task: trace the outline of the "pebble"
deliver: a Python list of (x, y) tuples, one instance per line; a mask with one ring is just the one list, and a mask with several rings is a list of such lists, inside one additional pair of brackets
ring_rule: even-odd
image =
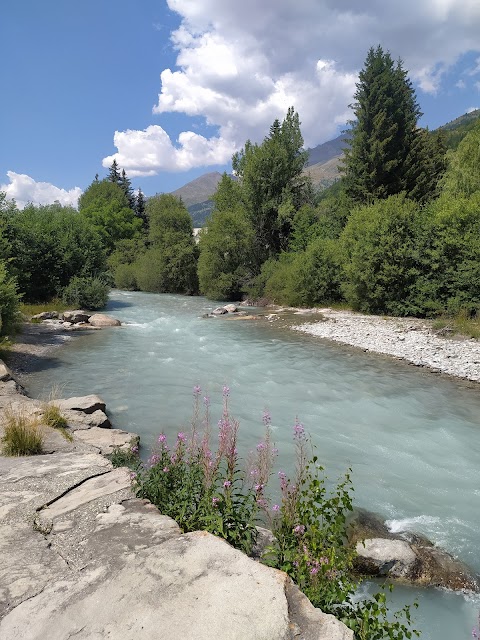
[(358, 314), (353, 312), (322, 309), (323, 321), (295, 326), (294, 329), (319, 337), (360, 348), (364, 350), (392, 356), (408, 361), (417, 366), (427, 367), (446, 374), (474, 381), (480, 382), (480, 342), (469, 339), (455, 339), (434, 335), (426, 321), (407, 318), (389, 318)]

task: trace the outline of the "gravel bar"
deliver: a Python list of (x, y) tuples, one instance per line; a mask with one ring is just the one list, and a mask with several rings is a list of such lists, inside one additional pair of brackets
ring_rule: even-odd
[(417, 366), (427, 367), (435, 371), (480, 383), (480, 343), (475, 339), (444, 337), (434, 333), (428, 321), (411, 318), (383, 317), (329, 309), (318, 309), (322, 316), (322, 321), (294, 326), (293, 329), (322, 338), (360, 348), (364, 350), (388, 355), (405, 360)]

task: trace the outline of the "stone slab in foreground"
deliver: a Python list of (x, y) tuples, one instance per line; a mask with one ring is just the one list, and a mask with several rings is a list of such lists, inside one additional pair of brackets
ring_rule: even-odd
[[(82, 572), (52, 583), (36, 596), (27, 600), (7, 615), (0, 624), (0, 636), (13, 640), (63, 640), (74, 637), (78, 640), (108, 639), (113, 640), (170, 640), (177, 638), (184, 640), (210, 640), (215, 637), (224, 640), (288, 640), (299, 637), (309, 640), (352, 640), (353, 635), (338, 621), (316, 609), (299, 593), (285, 574), (259, 564), (210, 534), (201, 532), (180, 535), (174, 522), (158, 514), (157, 530), (166, 529), (166, 538), (153, 539), (153, 546), (141, 549), (129, 547), (127, 534), (131, 524), (131, 509), (128, 505), (124, 510), (111, 510), (107, 517), (99, 517), (97, 527), (89, 541), (93, 545), (100, 534), (105, 539), (109, 528), (113, 527), (117, 540), (121, 529), (125, 526), (123, 554), (114, 544), (114, 557), (102, 545), (102, 555)], [(136, 505), (132, 504), (138, 529), (143, 518)], [(299, 620), (289, 617), (289, 600)], [(147, 512), (147, 528), (152, 530), (151, 513)]]

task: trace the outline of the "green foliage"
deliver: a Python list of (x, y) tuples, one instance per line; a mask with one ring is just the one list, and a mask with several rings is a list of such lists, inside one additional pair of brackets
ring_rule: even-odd
[(87, 220), (71, 208), (55, 204), (47, 206), (28, 206), (22, 211), (11, 211), (5, 218), (6, 235), (10, 244), (8, 268), (11, 274), (16, 277), (19, 290), (29, 302), (37, 302), (49, 300), (58, 295), (74, 276), (92, 276), (102, 273), (105, 268), (105, 253), (99, 236)]
[(297, 306), (309, 306), (319, 303), (328, 303), (341, 299), (340, 285), (342, 276), (338, 242), (327, 238), (317, 237), (307, 246), (306, 251), (284, 253), (279, 256), (277, 260), (272, 259), (263, 264), (261, 274), (256, 278), (255, 285), (251, 290), (249, 294), (255, 297), (264, 297), (276, 303)]
[(139, 449), (137, 444), (132, 443), (128, 449), (117, 447), (114, 449), (112, 453), (106, 456), (111, 462), (114, 468), (122, 467), (126, 467), (135, 472), (139, 470), (141, 466), (141, 462), (138, 453)]
[(128, 239), (120, 240), (116, 245), (115, 251), (110, 255), (107, 262), (110, 270), (113, 275), (113, 279), (116, 287), (120, 289), (132, 290), (136, 290), (138, 287), (136, 279), (136, 268), (135, 264), (146, 251), (145, 242), (143, 238)]
[(137, 217), (129, 205), (129, 201), (121, 186), (107, 180), (98, 182), (93, 182), (82, 195), (79, 200), (79, 211), (82, 216), (91, 223), (99, 235), (108, 254), (113, 251), (118, 241), (127, 238), (133, 238), (141, 233), (142, 221)]
[(217, 188), (215, 199), (215, 208), (208, 221), (208, 227), (201, 232), (199, 243), (200, 255), (198, 265), (198, 273), (201, 292), (212, 300), (234, 300), (240, 298), (252, 276), (252, 264), (251, 251), (254, 238), (254, 233), (240, 202), (240, 186), (225, 174), (224, 174)]
[(444, 193), (452, 197), (467, 197), (472, 195), (480, 190), (480, 120), (477, 120), (476, 124), (459, 145), (457, 151), (449, 156), (449, 165), (442, 184)]
[(23, 413), (18, 413), (9, 409), (5, 409), (3, 419), (4, 434), (1, 439), (2, 449), (3, 455), (10, 456), (20, 456), (41, 454), (44, 439), (44, 435), (36, 418), (28, 416)]
[(242, 200), (246, 214), (254, 230), (255, 240), (253, 247), (254, 266), (258, 274), (262, 263), (282, 250), (287, 248), (291, 221), (295, 211), (305, 203), (311, 201), (313, 197), (310, 181), (302, 172), (307, 160), (307, 154), (303, 149), (303, 142), (298, 114), (290, 107), (282, 124), (277, 119), (270, 128), (270, 132), (261, 145), (253, 144), (248, 140), (243, 149), (232, 157), (232, 166), (240, 180)]
[(314, 605), (326, 613), (333, 614), (354, 631), (356, 639), (363, 640), (401, 640), (420, 634), (411, 628), (410, 607), (406, 606), (393, 614), (393, 621), (389, 620), (386, 597), (383, 590), (362, 602), (356, 599), (359, 582), (353, 572), (354, 549), (346, 545), (347, 533), (347, 516), (352, 510), (352, 496), (353, 488), (349, 470), (343, 479), (329, 491), (324, 468), (318, 462), (317, 455), (309, 458), (304, 426), (296, 420), (294, 427), (294, 436), (296, 444), (296, 472), (293, 480), (288, 479), (285, 473), (280, 472), (281, 505), (274, 507), (271, 523), (276, 542), (268, 549), (266, 559), (269, 564), (287, 572)]
[[(149, 499), (162, 513), (175, 519), (184, 531), (203, 529), (221, 537), (246, 553), (251, 553), (256, 537), (255, 524), (262, 514), (271, 526), (276, 541), (261, 558), (270, 565), (287, 572), (316, 606), (340, 619), (352, 630), (357, 640), (403, 640), (419, 634), (412, 627), (409, 606), (388, 616), (386, 594), (382, 591), (359, 603), (357, 596), (359, 581), (353, 573), (354, 549), (347, 545), (347, 516), (352, 510), (352, 484), (349, 471), (337, 485), (330, 489), (323, 469), (315, 456), (309, 459), (307, 442), (303, 425), (295, 420), (296, 468), (295, 476), (291, 482), (283, 472), (279, 472), (281, 504), (270, 507), (267, 489), (276, 450), (271, 444), (270, 415), (264, 411), (265, 438), (251, 454), (247, 470), (240, 468), (237, 450), (238, 423), (230, 417), (228, 406), (229, 389), (224, 387), (224, 407), (219, 426), (216, 451), (211, 449), (209, 405), (207, 399), (203, 421), (199, 414), (200, 387), (194, 387), (194, 415), (190, 434), (179, 433), (174, 446), (169, 448), (165, 434), (159, 436), (157, 446), (145, 467), (139, 467), (132, 475), (137, 496)], [(204, 430), (198, 430), (201, 422)]]
[(136, 216), (141, 220), (144, 228), (148, 227), (148, 222), (146, 212), (146, 204), (144, 195), (141, 189), (139, 189), (135, 200), (135, 206), (134, 208)]
[[(417, 121), (421, 114), (412, 84), (400, 60), (396, 64), (388, 53), (379, 46), (369, 50), (364, 66), (359, 75), (353, 108), (356, 119), (352, 124), (347, 141), (349, 147), (345, 150), (344, 171), (347, 193), (355, 201), (362, 204), (403, 192), (410, 197), (423, 202), (431, 197), (442, 171), (443, 152), (441, 146), (430, 143), (430, 138), (417, 129)], [(432, 159), (431, 154), (434, 150), (440, 157)]]
[(123, 267), (114, 271), (117, 284), (124, 283), (137, 287), (143, 291), (173, 293), (195, 294), (198, 290), (198, 281), (196, 269), (198, 256), (198, 250), (194, 240), (191, 219), (186, 209), (180, 200), (169, 194), (163, 194), (149, 199), (146, 209), (149, 223), (148, 249), (144, 250), (137, 246), (143, 253), (133, 262), (129, 262), (129, 251), (134, 248), (133, 244), (120, 245), (114, 259), (118, 264), (131, 264), (131, 269)]
[[(162, 248), (156, 247), (149, 248), (132, 266), (132, 271), (123, 269), (123, 277), (132, 283), (135, 282), (136, 287), (142, 291), (162, 293), (180, 293), (190, 295), (195, 294), (198, 289), (196, 270), (196, 248), (189, 239), (185, 239), (171, 246)], [(122, 277), (122, 270), (116, 273)]]
[[(256, 537), (255, 523), (259, 508), (259, 490), (253, 490), (253, 477), (240, 468), (237, 447), (238, 422), (230, 417), (228, 407), (228, 389), (224, 387), (224, 407), (219, 429), (217, 450), (212, 453), (210, 441), (210, 427), (207, 405), (203, 433), (198, 432), (199, 399), (200, 391), (198, 387), (194, 389), (195, 399), (195, 412), (191, 434), (179, 433), (173, 448), (169, 448), (164, 433), (159, 436), (157, 449), (153, 452), (147, 468), (140, 470), (135, 479), (136, 493), (138, 497), (149, 499), (162, 513), (175, 519), (183, 531), (206, 530), (225, 539), (235, 547), (247, 553), (251, 553)], [(266, 444), (263, 457), (267, 448), (270, 455), (270, 450)]]
[(422, 312), (417, 303), (413, 294), (414, 287), (422, 268), (419, 252), (419, 238), (421, 234), (423, 217), (417, 205), (403, 196), (397, 195), (354, 210), (340, 238), (344, 275), (343, 290), (347, 301), (355, 309), (372, 313), (388, 313), (394, 315), (415, 315)]
[(480, 308), (480, 190), (470, 197), (452, 197), (448, 194), (439, 198), (436, 202), (432, 203), (426, 213), (425, 229), (421, 251), (424, 268), (416, 284), (415, 293), (420, 305), (426, 313), (436, 313), (445, 311), (451, 314), (456, 314), (463, 310), (470, 315), (476, 313)]
[(65, 418), (61, 413), (60, 408), (56, 404), (52, 402), (48, 402), (43, 406), (42, 420), (45, 425), (51, 427), (51, 428), (64, 429), (68, 426), (67, 420)]
[(450, 150), (455, 151), (462, 140), (479, 122), (480, 110), (477, 109), (469, 113), (467, 113), (439, 128), (443, 134), (446, 147)]
[(15, 279), (8, 275), (5, 262), (0, 261), (0, 335), (7, 335), (14, 331), (18, 320), (20, 301), (20, 296), (17, 291), (17, 284)]
[(78, 308), (82, 308), (90, 310), (97, 310), (102, 309), (106, 306), (108, 298), (109, 288), (102, 279), (98, 278), (78, 277), (76, 276), (71, 279), (69, 285), (64, 289), (62, 299), (65, 304)]

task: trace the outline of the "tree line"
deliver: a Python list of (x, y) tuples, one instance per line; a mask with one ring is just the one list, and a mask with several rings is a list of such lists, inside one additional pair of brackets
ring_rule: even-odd
[(316, 192), (304, 171), (307, 159), (298, 114), (290, 107), (283, 121), (275, 120), (261, 144), (248, 141), (232, 158), (233, 176), (224, 174), (213, 197), (214, 209), (196, 244), (191, 219), (182, 201), (167, 193), (146, 199), (140, 189), (135, 195), (127, 175), (114, 160), (104, 180), (97, 176), (79, 199), (78, 210), (56, 204), (45, 206), (28, 205), (21, 211), (1, 193), (0, 198), (0, 307), (4, 334), (11, 328), (20, 295), (26, 301), (46, 301), (58, 295), (78, 306), (98, 308), (105, 304), (109, 286), (133, 290), (205, 295), (214, 300), (263, 299), (290, 305), (312, 305), (343, 300), (353, 308), (367, 312), (423, 316), (463, 309), (475, 314), (480, 305), (480, 123), (469, 124), (462, 142), (455, 141), (456, 151), (447, 151), (441, 132), (432, 133), (417, 126), (421, 115), (412, 84), (400, 60), (396, 62), (380, 47), (370, 49), (356, 86), (353, 108), (354, 118), (345, 134), (345, 150), (341, 179), (328, 189)]

